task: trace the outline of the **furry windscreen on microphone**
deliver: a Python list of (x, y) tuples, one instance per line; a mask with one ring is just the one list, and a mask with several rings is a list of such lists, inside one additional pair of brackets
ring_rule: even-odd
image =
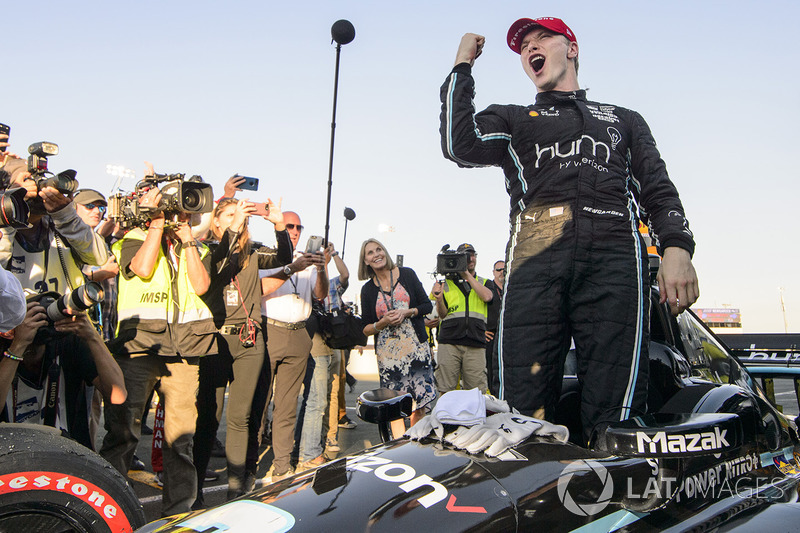
[(355, 37), (355, 29), (350, 21), (342, 19), (335, 22), (332, 27), (331, 30), (332, 39), (341, 45), (347, 44), (353, 41)]

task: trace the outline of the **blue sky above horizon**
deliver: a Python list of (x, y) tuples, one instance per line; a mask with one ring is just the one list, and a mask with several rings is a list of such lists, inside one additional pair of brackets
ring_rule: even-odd
[[(4, 2), (4, 87), (0, 121), (12, 125), (12, 149), (21, 154), (32, 141), (48, 140), (60, 144), (61, 154), (51, 159), (51, 169), (75, 168), (82, 186), (109, 192), (116, 179), (104, 173), (107, 164), (125, 165), (141, 175), (147, 160), (160, 172), (199, 174), (218, 189), (233, 172), (261, 178), (261, 196), (282, 197), (284, 209), (300, 212), (308, 235), (324, 233), (335, 47), (330, 43), (330, 26), (342, 17), (354, 23), (357, 38), (342, 49), (330, 239), (340, 246), (346, 205), (358, 214), (348, 225), (346, 259), (354, 278), (360, 242), (374, 235), (394, 254), (401, 254), (427, 286), (441, 245), (471, 241), (479, 252), (478, 273), (489, 277), (492, 263), (503, 256), (508, 233), (508, 202), (500, 169), (461, 170), (441, 156), (438, 131), (439, 87), (450, 69), (463, 32), (485, 34), (487, 44), (475, 67), (478, 109), (493, 103), (527, 103), (536, 93), (504, 39), (508, 28), (517, 17), (560, 16), (575, 31), (580, 48), (580, 85), (589, 89), (589, 98), (635, 109), (647, 119), (683, 201), (698, 243), (694, 262), (701, 280), (700, 306), (741, 308), (746, 331), (784, 331), (779, 292), (783, 286), (790, 332), (800, 330), (800, 282), (797, 275), (798, 165), (794, 156), (800, 109), (795, 103), (800, 52), (794, 26), (800, 12), (797, 2), (594, 2), (544, 3), (465, 1), (384, 3), (380, 2), (190, 2), (186, 1), (119, 3), (92, 1), (30, 3), (15, 0)], [(266, 242), (274, 240), (265, 223), (259, 236)]]

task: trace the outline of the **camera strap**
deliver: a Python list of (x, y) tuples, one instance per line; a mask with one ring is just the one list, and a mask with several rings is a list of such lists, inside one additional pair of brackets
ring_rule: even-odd
[[(72, 290), (74, 290), (74, 288), (71, 280), (63, 253), (63, 251), (66, 247), (62, 240), (62, 238), (58, 232), (56, 231), (54, 226), (51, 226), (54, 234), (54, 236), (59, 257), (60, 264), (68, 287)], [(51, 220), (51, 225), (53, 224), (52, 219)]]
[[(43, 386), (41, 399), (39, 401), (40, 416), (43, 424), (48, 426), (55, 427), (58, 416), (61, 369), (59, 355), (52, 360), (47, 372), (47, 378)], [(18, 421), (18, 415), (19, 389), (20, 376), (16, 375), (12, 382), (12, 399), (13, 417), (12, 422)], [(35, 390), (39, 388), (38, 384), (22, 379), (28, 390)]]
[(60, 356), (57, 355), (53, 360), (48, 370), (48, 377), (45, 392), (45, 401), (41, 408), (42, 410), (42, 419), (44, 424), (52, 427), (56, 427), (56, 421), (58, 413), (59, 390), (61, 369), (60, 364)]

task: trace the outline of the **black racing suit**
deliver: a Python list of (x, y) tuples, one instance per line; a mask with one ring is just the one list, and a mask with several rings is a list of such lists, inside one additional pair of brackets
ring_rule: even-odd
[(693, 253), (694, 243), (678, 194), (668, 175), (648, 127), (639, 114), (620, 107), (587, 101), (584, 91), (538, 93), (535, 105), (493, 105), (476, 115), (473, 103), (474, 83), (468, 63), (456, 65), (441, 89), (442, 110), (440, 130), (444, 155), (462, 167), (501, 165), (511, 202), (506, 283), (498, 334), (501, 395), (523, 413), (553, 419), (560, 392), (564, 361), (573, 337), (578, 359), (578, 375), (582, 388), (581, 420), (587, 440), (595, 424), (628, 418), (646, 411), (649, 328), (649, 282), (646, 248), (637, 227), (640, 218), (648, 222), (662, 249), (675, 245)]

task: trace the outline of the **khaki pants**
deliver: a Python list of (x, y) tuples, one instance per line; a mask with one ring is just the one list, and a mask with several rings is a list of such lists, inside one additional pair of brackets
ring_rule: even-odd
[(437, 388), (440, 395), (456, 389), (461, 377), (461, 389), (469, 390), (477, 387), (482, 392), (486, 392), (488, 387), (487, 382), (485, 347), (474, 347), (458, 345), (444, 344), (440, 342), (438, 346), (437, 365), (435, 376)]
[(164, 485), (162, 496), (162, 517), (190, 511), (197, 494), (197, 481), (192, 451), (197, 415), (195, 402), (198, 388), (199, 358), (187, 358), (147, 355), (138, 357), (120, 357), (116, 359), (123, 373), (128, 394), (126, 402), (121, 405), (105, 404), (105, 427), (107, 431), (99, 454), (124, 475), (126, 475), (139, 440), (141, 431), (141, 419), (145, 404), (156, 382), (160, 380), (159, 393), (165, 409), (163, 461)]

